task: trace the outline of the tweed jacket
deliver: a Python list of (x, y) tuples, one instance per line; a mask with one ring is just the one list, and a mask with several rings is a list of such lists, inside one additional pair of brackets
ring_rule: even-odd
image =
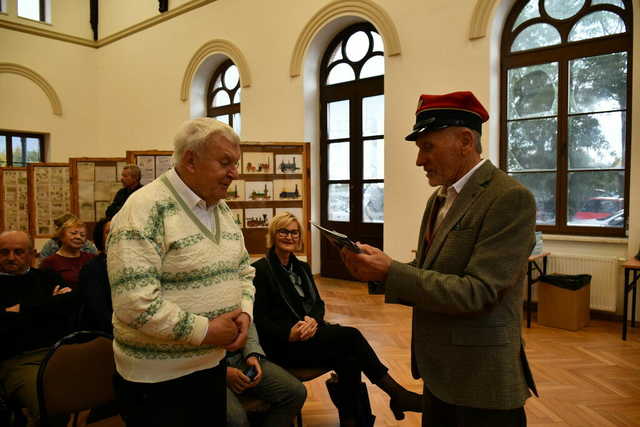
[(412, 353), (412, 372), (416, 378), (421, 377), (430, 391), (438, 398), (451, 404), (488, 409), (511, 409), (521, 407), (535, 388), (524, 353), (521, 334), (522, 296), (527, 259), (535, 242), (535, 202), (531, 192), (487, 161), (477, 169), (463, 188), (433, 236), (431, 244), (428, 248), (424, 241), (437, 192), (428, 200), (419, 236), (416, 260), (408, 264), (393, 262), (385, 283), (386, 301), (413, 306)]

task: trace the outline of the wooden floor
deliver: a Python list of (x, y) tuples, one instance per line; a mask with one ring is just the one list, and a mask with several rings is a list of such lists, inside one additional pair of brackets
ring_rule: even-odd
[[(534, 322), (531, 329), (524, 329), (528, 355), (541, 397), (527, 400), (526, 409), (529, 426), (598, 426), (640, 426), (640, 333), (638, 328), (629, 328), (628, 341), (621, 341), (621, 323), (603, 321), (592, 321), (589, 326), (578, 332), (572, 332), (540, 326)], [(409, 349), (410, 337), (410, 308), (384, 304), (381, 295), (368, 295), (366, 284), (321, 278), (317, 282), (321, 294), (326, 303), (327, 321), (358, 327), (368, 339), (382, 360), (390, 369), (390, 374), (406, 387), (421, 393), (422, 383), (411, 378)], [(335, 427), (339, 425), (337, 413), (328, 396), (324, 382), (328, 378), (329, 374), (306, 384), (308, 391), (308, 397), (303, 409), (304, 427)], [(388, 399), (382, 391), (365, 380), (369, 391), (373, 413), (377, 416), (375, 426), (420, 426), (420, 415), (408, 413), (404, 421), (396, 421), (388, 407)], [(122, 424), (112, 419), (91, 426), (114, 427)]]

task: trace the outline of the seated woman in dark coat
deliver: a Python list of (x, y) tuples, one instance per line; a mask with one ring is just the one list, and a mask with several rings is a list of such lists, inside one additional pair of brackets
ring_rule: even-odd
[[(268, 252), (266, 257), (255, 262), (256, 273), (254, 283), (256, 289), (254, 311), (255, 322), (264, 350), (269, 358), (284, 367), (331, 368), (337, 372), (339, 379), (340, 395), (345, 397), (342, 402), (352, 402), (360, 383), (361, 372), (391, 397), (390, 406), (396, 419), (404, 419), (404, 411), (421, 411), (421, 396), (405, 389), (388, 374), (388, 368), (383, 365), (366, 339), (357, 329), (324, 322), (325, 307), (316, 287), (308, 264), (297, 259), (293, 252), (302, 248), (301, 226), (296, 217), (286, 212), (274, 217), (269, 225), (267, 239)], [(355, 425), (354, 417), (355, 409), (348, 404), (341, 407), (341, 425)]]

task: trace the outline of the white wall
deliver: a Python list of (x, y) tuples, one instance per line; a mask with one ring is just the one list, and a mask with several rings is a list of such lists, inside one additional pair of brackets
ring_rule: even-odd
[[(51, 133), (50, 161), (64, 161), (71, 156), (122, 156), (127, 149), (170, 149), (173, 135), (179, 123), (190, 117), (191, 101), (180, 101), (180, 88), (187, 64), (200, 46), (213, 39), (227, 40), (239, 48), (247, 60), (253, 83), (242, 91), (242, 139), (249, 141), (309, 141), (317, 145), (317, 102), (305, 94), (313, 85), (312, 67), (307, 64), (304, 75), (293, 78), (289, 76), (289, 66), (297, 37), (316, 12), (329, 3), (324, 0), (218, 0), (100, 48), (90, 48), (0, 28), (0, 61), (17, 63), (37, 71), (54, 87), (61, 99), (64, 111), (62, 117), (52, 115), (48, 101), (33, 83), (19, 76), (0, 73), (0, 128), (38, 131)], [(401, 55), (386, 58), (385, 91), (386, 107), (385, 250), (398, 260), (408, 260), (416, 245), (418, 224), (427, 198), (432, 191), (420, 169), (415, 166), (416, 147), (403, 139), (413, 123), (418, 94), (469, 89), (488, 107), (494, 124), (486, 128), (483, 135), (485, 150), (496, 164), (498, 112), (495, 89), (497, 67), (495, 26), (486, 37), (470, 42), (468, 34), (476, 2), (441, 0), (375, 0), (389, 15), (399, 34)], [(640, 154), (632, 156), (630, 200), (629, 245), (625, 239), (591, 239), (576, 241), (564, 237), (544, 242), (552, 251), (594, 254), (634, 255), (640, 245)], [(156, 1), (101, 1), (101, 38), (158, 14)], [(90, 38), (90, 31), (81, 30), (89, 9), (69, 16), (68, 33)], [(633, 126), (632, 152), (640, 153), (640, 126)], [(514, 0), (495, 1), (494, 13), (499, 16)], [(640, 66), (634, 64), (634, 100), (640, 87)], [(635, 1), (635, 40), (640, 40), (638, 17), (639, 2)], [(321, 42), (317, 40), (309, 55), (319, 56)], [(633, 111), (632, 122), (640, 123), (640, 108)], [(170, 0), (171, 9), (187, 2)], [(639, 46), (636, 42), (634, 59), (640, 60)], [(313, 196), (315, 211), (319, 197)], [(314, 256), (314, 271), (319, 267)], [(0, 19), (14, 19), (8, 14)]]

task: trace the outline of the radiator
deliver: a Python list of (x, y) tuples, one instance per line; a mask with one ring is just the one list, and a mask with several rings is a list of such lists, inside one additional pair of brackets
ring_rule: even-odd
[(616, 311), (616, 302), (617, 288), (622, 287), (621, 271), (620, 260), (616, 257), (609, 257), (562, 254), (552, 253), (549, 257), (547, 272), (552, 273), (577, 274), (590, 274), (592, 277), (591, 281), (590, 300), (590, 308), (593, 309), (614, 312)]

